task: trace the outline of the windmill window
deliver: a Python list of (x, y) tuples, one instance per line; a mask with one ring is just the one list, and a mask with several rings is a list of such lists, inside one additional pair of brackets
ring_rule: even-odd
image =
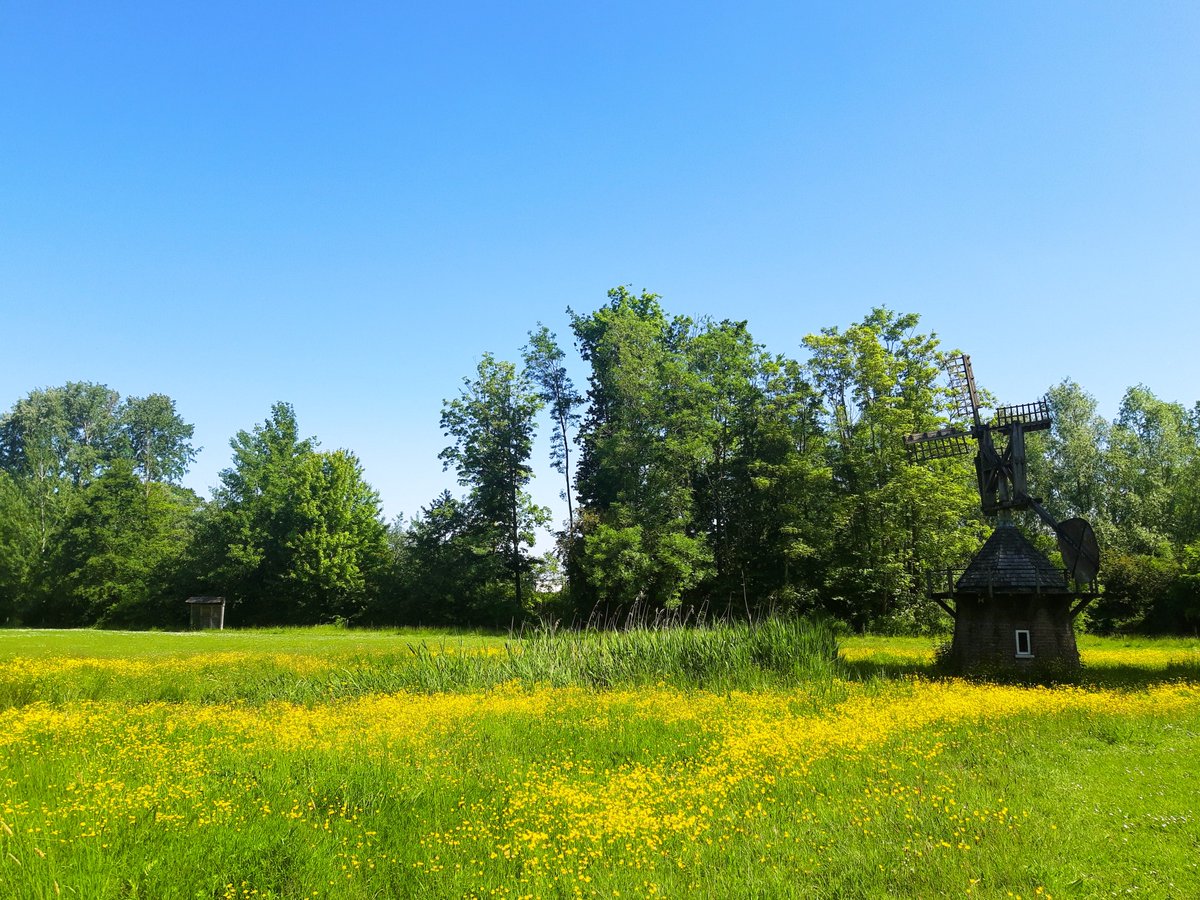
[(1016, 655), (1018, 658), (1025, 657), (1032, 657), (1030, 634), (1029, 630), (1016, 630), (1015, 634), (1016, 646)]

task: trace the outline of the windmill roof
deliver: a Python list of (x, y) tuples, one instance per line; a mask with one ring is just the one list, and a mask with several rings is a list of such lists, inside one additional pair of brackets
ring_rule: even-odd
[(957, 582), (955, 591), (967, 593), (1016, 592), (1067, 592), (1065, 576), (1012, 524), (1002, 523), (997, 527)]

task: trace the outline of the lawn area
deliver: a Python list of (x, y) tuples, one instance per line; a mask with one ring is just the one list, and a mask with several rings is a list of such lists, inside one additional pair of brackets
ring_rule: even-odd
[(287, 654), (336, 658), (360, 654), (393, 652), (415, 643), (452, 647), (500, 647), (506, 638), (472, 632), (425, 629), (364, 630), (321, 626), (320, 627), (178, 632), (116, 631), (92, 629), (53, 630), (47, 629), (0, 629), (0, 661), (21, 657), (122, 658), (152, 659), (224, 653)]
[(651, 634), (620, 639), (565, 635), (526, 640), (421, 632), (363, 632), (329, 629), (183, 634), (0, 631), (0, 896), (17, 898), (570, 897), (985, 897), (1200, 896), (1200, 641), (1080, 641), (1087, 669), (1080, 684), (1041, 687), (937, 679), (929, 665), (933, 641), (890, 638), (843, 638), (838, 665), (819, 634), (743, 627), (695, 635)]

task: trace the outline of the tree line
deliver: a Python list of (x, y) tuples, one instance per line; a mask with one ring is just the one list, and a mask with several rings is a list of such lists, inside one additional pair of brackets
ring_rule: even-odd
[[(829, 327), (804, 338), (802, 359), (771, 351), (753, 339), (747, 323), (668, 314), (657, 295), (621, 287), (593, 312), (568, 312), (572, 343), (587, 373), (587, 385), (575, 386), (558, 336), (539, 323), (514, 362), (486, 353), (442, 409), (443, 463), (463, 490), (442, 492), (411, 518), (384, 522), (379, 500), (352, 451), (324, 451), (300, 430), (293, 407), (278, 402), (263, 422), (231, 439), (232, 460), (208, 499), (178, 484), (194, 458), (193, 431), (164, 394), (124, 398), (104, 385), (77, 383), (32, 391), (0, 418), (0, 622), (44, 626), (179, 627), (185, 620), (184, 597), (200, 593), (227, 597), (229, 622), (250, 625), (340, 622), (504, 627), (535, 617), (572, 621), (609, 621), (669, 609), (738, 617), (778, 613), (831, 615), (855, 627), (919, 632), (945, 626), (943, 615), (926, 597), (928, 581), (965, 564), (991, 529), (980, 513), (970, 456), (912, 465), (901, 438), (945, 425), (952, 403), (939, 368), (943, 348), (914, 315), (878, 308), (847, 328)], [(1096, 630), (1195, 631), (1200, 625), (1200, 409), (1160, 400), (1141, 384), (1128, 390), (1113, 422), (1100, 417), (1094, 397), (1066, 380), (1048, 391), (1055, 426), (1029, 438), (1030, 481), (1056, 516), (1085, 515), (1095, 524), (1104, 554), (1105, 595), (1089, 613)], [(560, 479), (568, 517), (558, 524), (529, 494), (536, 426), (550, 422), (550, 466)], [(535, 536), (544, 526), (554, 529), (555, 551), (535, 556)]]

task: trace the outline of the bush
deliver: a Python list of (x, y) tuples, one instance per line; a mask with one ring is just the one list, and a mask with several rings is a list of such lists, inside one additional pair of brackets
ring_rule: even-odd
[(1136, 631), (1154, 633), (1175, 632), (1185, 627), (1189, 612), (1196, 609), (1196, 597), (1193, 578), (1185, 574), (1181, 564), (1167, 551), (1155, 555), (1123, 554), (1106, 563), (1104, 575), (1104, 594), (1092, 604), (1089, 613), (1091, 628), (1101, 634)]

